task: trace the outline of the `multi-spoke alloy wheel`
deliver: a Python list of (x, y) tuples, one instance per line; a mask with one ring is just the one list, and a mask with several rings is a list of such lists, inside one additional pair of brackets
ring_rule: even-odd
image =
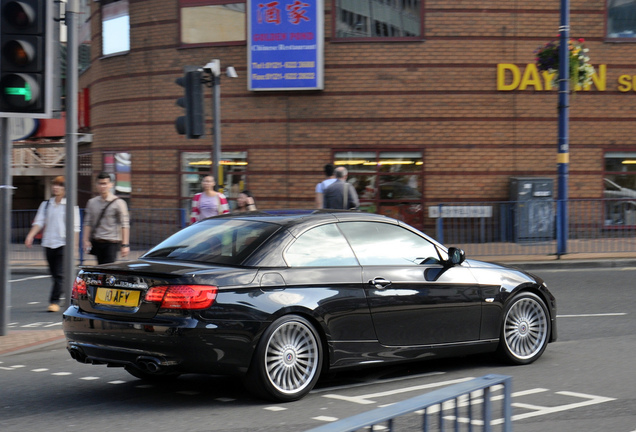
[(506, 358), (517, 364), (527, 364), (533, 362), (542, 354), (546, 347), (550, 332), (550, 322), (545, 304), (539, 297), (531, 293), (525, 293), (514, 298), (508, 307), (504, 316), (500, 349)]
[(263, 336), (257, 350), (256, 356), (249, 379), (255, 379), (259, 381), (266, 395), (282, 401), (288, 401), (300, 399), (311, 390), (317, 381), (322, 363), (322, 350), (319, 337), (311, 324), (303, 318), (298, 316), (286, 316), (274, 322)]

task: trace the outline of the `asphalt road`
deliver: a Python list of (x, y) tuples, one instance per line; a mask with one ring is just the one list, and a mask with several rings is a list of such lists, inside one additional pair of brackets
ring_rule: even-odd
[[(121, 369), (79, 364), (70, 358), (61, 343), (30, 351), (0, 357), (0, 431), (5, 432), (31, 431), (38, 432), (129, 430), (178, 431), (303, 431), (331, 421), (409, 398), (454, 382), (493, 373), (513, 376), (513, 424), (515, 432), (554, 431), (566, 432), (595, 431), (636, 432), (636, 377), (633, 364), (636, 357), (636, 267), (614, 268), (534, 270), (546, 280), (558, 300), (558, 320), (559, 340), (549, 346), (542, 358), (528, 366), (506, 366), (487, 356), (481, 356), (344, 372), (326, 378), (303, 400), (286, 404), (273, 404), (253, 398), (236, 379), (195, 375), (183, 376), (171, 383), (159, 385), (145, 383), (134, 378)], [(55, 328), (61, 315), (45, 313), (50, 279), (41, 277), (12, 283), (11, 329)], [(13, 281), (22, 278), (14, 272)]]

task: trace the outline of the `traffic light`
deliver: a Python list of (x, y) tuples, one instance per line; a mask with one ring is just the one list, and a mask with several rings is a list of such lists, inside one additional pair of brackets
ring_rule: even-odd
[(177, 104), (185, 109), (185, 116), (181, 116), (176, 119), (175, 125), (178, 133), (184, 135), (188, 138), (196, 139), (204, 136), (204, 132), (205, 114), (203, 104), (202, 72), (198, 67), (190, 66), (186, 66), (184, 76), (177, 78), (176, 83), (184, 88), (184, 97), (178, 99)]
[(61, 99), (60, 93), (61, 83), (60, 79), (59, 36), (59, 2), (52, 0), (0, 0), (0, 117), (49, 118), (59, 114)]

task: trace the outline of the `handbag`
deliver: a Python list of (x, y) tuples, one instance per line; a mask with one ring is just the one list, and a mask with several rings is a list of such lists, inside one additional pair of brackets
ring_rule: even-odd
[(91, 228), (91, 232), (89, 240), (91, 244), (91, 248), (89, 252), (87, 253), (94, 255), (96, 255), (94, 234), (96, 229), (99, 225), (105, 213), (109, 206), (120, 198), (116, 197), (116, 198), (109, 202), (107, 204), (102, 210), (98, 218), (95, 223)]

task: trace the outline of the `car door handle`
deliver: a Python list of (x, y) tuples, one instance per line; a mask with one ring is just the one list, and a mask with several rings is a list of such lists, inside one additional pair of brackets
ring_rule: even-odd
[(383, 289), (390, 285), (391, 285), (391, 281), (385, 279), (380, 277), (377, 277), (373, 279), (368, 281), (368, 285), (372, 285), (377, 289)]

